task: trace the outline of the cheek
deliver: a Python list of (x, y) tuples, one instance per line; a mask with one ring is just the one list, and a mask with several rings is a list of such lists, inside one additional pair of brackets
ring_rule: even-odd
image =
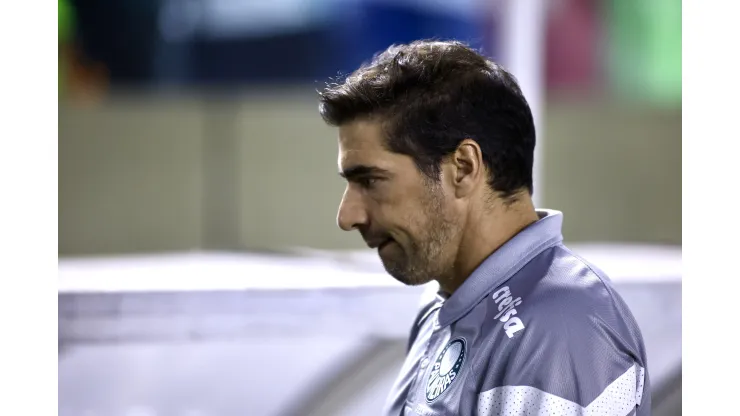
[(420, 186), (387, 186), (379, 189), (375, 192), (368, 194), (368, 206), (374, 221), (378, 227), (392, 233), (394, 238), (400, 241), (411, 239), (415, 240), (423, 236), (427, 225), (433, 222), (433, 216), (441, 212), (441, 208), (444, 198), (442, 194), (434, 194), (435, 190)]
[(420, 235), (419, 231), (422, 227), (420, 222), (426, 220), (425, 215), (418, 210), (414, 208), (408, 203), (389, 205), (379, 204), (373, 215), (373, 222), (375, 227), (380, 231), (388, 234), (402, 246), (406, 247), (415, 242)]
[(413, 196), (406, 196), (395, 187), (388, 184), (382, 184), (375, 189), (366, 192), (365, 197), (366, 205), (368, 208), (379, 221), (392, 223), (403, 222), (409, 211), (413, 202)]
[(399, 238), (402, 245), (410, 248), (423, 246), (428, 239), (431, 231), (436, 227), (434, 217), (422, 209), (419, 209), (408, 215), (403, 222), (400, 223), (398, 229), (400, 237)]

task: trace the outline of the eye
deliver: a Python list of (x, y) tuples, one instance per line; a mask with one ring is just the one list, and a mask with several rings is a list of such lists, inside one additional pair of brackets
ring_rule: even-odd
[(367, 189), (371, 189), (376, 185), (379, 180), (378, 178), (368, 177), (362, 177), (364, 178), (359, 178), (357, 179), (357, 183), (363, 188)]

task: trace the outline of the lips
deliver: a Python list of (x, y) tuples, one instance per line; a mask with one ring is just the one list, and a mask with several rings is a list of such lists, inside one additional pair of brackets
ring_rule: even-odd
[(386, 240), (378, 246), (378, 250), (381, 250), (393, 241), (392, 239), (387, 239), (389, 240)]
[(393, 241), (393, 239), (389, 238), (381, 240), (375, 240), (367, 241), (367, 244), (370, 248), (375, 249), (381, 249)]

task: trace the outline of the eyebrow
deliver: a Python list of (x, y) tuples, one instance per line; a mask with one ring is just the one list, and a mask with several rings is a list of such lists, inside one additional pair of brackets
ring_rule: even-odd
[(379, 175), (388, 175), (390, 172), (384, 169), (372, 166), (361, 165), (357, 165), (348, 168), (339, 173), (340, 176), (348, 180), (361, 177)]

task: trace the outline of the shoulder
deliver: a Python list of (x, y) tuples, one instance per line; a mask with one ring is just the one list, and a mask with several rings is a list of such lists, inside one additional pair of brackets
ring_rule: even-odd
[[(525, 328), (529, 336), (555, 336), (562, 342), (585, 341), (579, 334), (592, 332), (603, 335), (603, 325), (611, 326), (615, 334), (629, 339), (640, 335), (637, 325), (628, 307), (614, 289), (608, 276), (596, 267), (571, 252), (563, 246), (556, 246), (544, 252), (523, 268), (504, 284), (494, 289), (484, 301), (488, 316), (502, 324), (507, 337), (512, 338)], [(573, 337), (563, 337), (569, 334)]]
[(596, 400), (600, 395), (621, 389), (634, 381), (633, 398), (638, 401), (642, 393), (640, 382), (645, 376), (646, 358), (639, 329), (627, 307), (613, 288), (607, 276), (562, 246), (557, 246), (544, 252), (505, 283), (493, 290), (480, 305), (485, 311), (487, 327), (482, 328), (484, 339), (480, 346), (480, 382), (484, 391), (522, 386), (584, 406)]

